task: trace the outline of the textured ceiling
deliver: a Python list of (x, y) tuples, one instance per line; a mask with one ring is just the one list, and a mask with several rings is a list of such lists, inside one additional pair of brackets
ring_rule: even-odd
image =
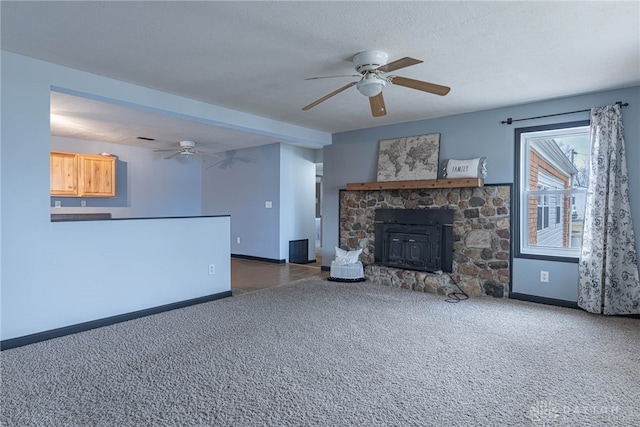
[[(330, 133), (455, 114), (640, 84), (640, 2), (202, 2), (2, 2), (2, 48), (9, 51), (247, 113)], [(305, 81), (309, 77), (353, 73), (351, 58), (356, 52), (373, 49), (387, 51), (390, 61), (409, 55), (425, 62), (393, 73), (452, 87), (451, 93), (443, 97), (389, 84), (384, 92), (388, 115), (372, 118), (368, 100), (353, 87), (304, 113), (300, 108), (355, 79), (346, 77)], [(259, 136), (224, 135), (247, 145), (272, 142)], [(191, 123), (174, 122), (173, 132), (184, 126), (184, 135)], [(166, 140), (175, 141), (175, 136), (165, 129), (156, 133), (168, 132)], [(91, 125), (99, 132), (99, 118)]]

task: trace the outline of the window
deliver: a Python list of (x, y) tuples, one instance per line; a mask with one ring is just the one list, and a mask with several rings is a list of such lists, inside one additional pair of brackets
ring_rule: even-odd
[(588, 177), (588, 168), (590, 148), (590, 133), (588, 121), (516, 129), (516, 182), (515, 229), (516, 257), (551, 259), (577, 262), (580, 250)]
[[(541, 231), (547, 228), (549, 223), (549, 204), (548, 200), (549, 196), (545, 195), (537, 197), (538, 201), (537, 216), (537, 231)], [(540, 188), (541, 191), (545, 188)]]

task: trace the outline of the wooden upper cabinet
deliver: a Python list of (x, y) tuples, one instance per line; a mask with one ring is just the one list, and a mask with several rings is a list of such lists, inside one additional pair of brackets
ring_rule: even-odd
[(70, 196), (78, 196), (78, 157), (76, 153), (51, 152), (50, 157), (50, 189), (51, 195)]
[(79, 176), (79, 195), (85, 197), (115, 197), (115, 158), (110, 156), (93, 155), (79, 154), (80, 173)]
[(51, 152), (50, 171), (51, 195), (79, 197), (115, 197), (116, 161), (115, 157), (61, 152)]

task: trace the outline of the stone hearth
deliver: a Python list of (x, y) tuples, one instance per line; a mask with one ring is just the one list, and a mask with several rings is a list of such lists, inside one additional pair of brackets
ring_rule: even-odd
[[(511, 185), (488, 185), (483, 187), (473, 188), (423, 189), (407, 190), (341, 190), (340, 195), (340, 247), (350, 250), (363, 249), (361, 260), (365, 266), (365, 276), (374, 283), (445, 295), (457, 291), (454, 281), (470, 296), (508, 297), (510, 281), (510, 250), (511, 245), (510, 226)], [(454, 209), (453, 238), (453, 273), (438, 274), (384, 267), (374, 263), (375, 232), (374, 228), (375, 210), (380, 208), (413, 209)]]

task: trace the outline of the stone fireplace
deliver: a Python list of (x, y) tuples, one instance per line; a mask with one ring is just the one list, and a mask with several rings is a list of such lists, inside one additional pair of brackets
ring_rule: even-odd
[[(508, 297), (510, 281), (510, 252), (511, 248), (510, 221), (511, 185), (488, 185), (483, 187), (469, 188), (356, 190), (340, 190), (340, 248), (352, 250), (363, 248), (361, 260), (365, 266), (365, 276), (374, 283), (445, 295), (456, 290), (456, 283), (468, 294), (474, 296), (484, 295), (498, 297)], [(402, 261), (382, 262), (383, 251), (376, 233), (384, 222), (379, 213), (376, 220), (376, 211), (384, 212), (383, 216), (387, 215), (389, 210), (422, 210), (451, 212), (452, 222), (446, 222), (442, 219), (431, 222), (429, 233), (433, 231), (432, 227), (437, 222), (451, 234), (451, 268), (438, 268), (433, 264), (416, 267), (412, 258), (423, 259), (424, 251), (435, 250), (439, 238), (434, 235), (418, 244), (412, 241), (416, 231), (423, 232), (425, 224), (416, 225), (406, 233), (391, 226), (387, 227), (398, 239), (389, 251), (393, 258), (399, 254), (409, 256)]]

